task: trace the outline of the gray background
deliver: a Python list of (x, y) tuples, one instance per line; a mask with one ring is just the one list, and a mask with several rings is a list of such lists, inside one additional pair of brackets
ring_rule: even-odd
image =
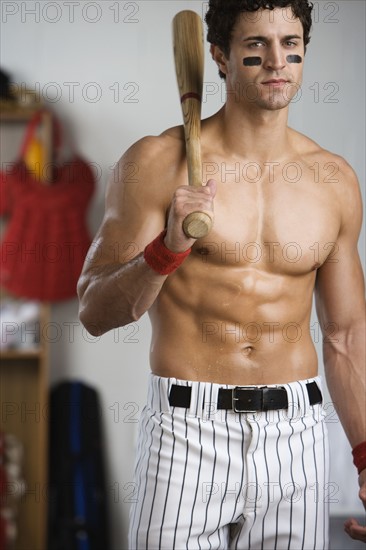
[[(88, 215), (91, 232), (95, 233), (103, 214), (104, 191), (112, 167), (126, 148), (145, 134), (158, 134), (166, 128), (182, 123), (172, 55), (171, 20), (179, 10), (190, 8), (204, 15), (208, 2), (187, 1), (77, 2), (2, 2), (1, 6), (1, 67), (10, 72), (14, 82), (40, 91), (45, 100), (61, 119), (65, 132), (67, 145), (98, 166), (98, 187)], [(129, 506), (134, 496), (132, 477), (134, 450), (139, 412), (144, 403), (148, 373), (149, 322), (146, 314), (139, 322), (96, 338), (89, 336), (78, 322), (76, 299), (53, 307), (48, 335), (51, 351), (50, 382), (67, 378), (80, 378), (98, 388), (101, 398), (101, 412), (106, 441), (110, 510), (114, 549), (125, 548)], [(365, 58), (365, 4), (363, 0), (315, 1), (314, 23), (311, 41), (305, 61), (305, 75), (301, 92), (291, 106), (290, 125), (315, 140), (325, 148), (346, 158), (358, 175), (363, 193), (365, 170)], [(331, 441), (331, 483), (322, 497), (329, 499), (333, 515), (360, 515), (362, 510), (357, 498), (357, 476), (351, 460), (350, 449), (327, 394), (328, 424)], [(221, 108), (225, 98), (224, 89), (206, 45), (206, 55), (203, 118)], [(15, 146), (20, 137), (20, 129), (7, 129), (6, 141), (2, 129), (2, 162), (15, 159)], [(312, 320), (312, 334), (319, 353), (321, 373), (321, 336), (315, 313)], [(363, 229), (360, 241), (360, 250), (364, 262), (365, 234)]]

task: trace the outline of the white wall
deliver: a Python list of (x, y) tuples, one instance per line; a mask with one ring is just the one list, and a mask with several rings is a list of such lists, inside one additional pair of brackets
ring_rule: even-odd
[[(62, 120), (69, 141), (85, 158), (99, 164), (101, 173), (89, 218), (91, 232), (95, 232), (102, 218), (104, 190), (112, 166), (128, 146), (144, 135), (161, 133), (166, 127), (181, 123), (181, 118), (174, 69), (171, 38), (171, 21), (176, 12), (188, 7), (203, 15), (208, 6), (204, 1), (145, 1), (126, 2), (107, 1), (93, 2), (1, 2), (1, 67), (10, 72), (14, 82), (38, 89)], [(80, 378), (99, 388), (102, 404), (101, 411), (105, 431), (110, 491), (110, 510), (115, 550), (125, 547), (129, 500), (133, 497), (132, 474), (135, 436), (138, 425), (138, 413), (144, 403), (148, 370), (149, 322), (146, 316), (138, 323), (110, 333), (99, 339), (89, 337), (78, 322), (76, 299), (53, 307), (53, 319), (59, 330), (50, 330), (51, 350), (51, 383), (66, 378)], [(365, 3), (361, 1), (342, 0), (331, 2), (315, 2), (315, 21), (312, 40), (306, 58), (305, 78), (300, 100), (293, 104), (290, 125), (313, 138), (326, 148), (344, 156), (358, 173), (362, 186), (364, 181), (365, 119), (364, 92), (365, 86), (364, 37)], [(350, 449), (337, 419), (331, 414), (329, 426), (332, 444), (332, 484), (328, 493), (333, 514), (361, 514), (361, 508), (358, 503), (356, 474), (351, 462)], [(203, 116), (207, 116), (219, 109), (224, 100), (223, 87), (206, 46), (206, 61)], [(321, 359), (320, 340), (313, 317), (314, 335)], [(359, 249), (364, 251), (364, 232)]]

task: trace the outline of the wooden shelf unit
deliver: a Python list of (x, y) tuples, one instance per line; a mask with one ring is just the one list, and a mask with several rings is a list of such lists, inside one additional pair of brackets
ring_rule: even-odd
[[(1, 407), (0, 430), (16, 436), (21, 442), (23, 449), (22, 477), (26, 485), (26, 493), (18, 500), (17, 537), (12, 550), (47, 550), (47, 513), (49, 497), (48, 480), (48, 431), (49, 427), (48, 388), (49, 354), (44, 328), (50, 318), (50, 305), (43, 302), (40, 306), (39, 332), (40, 340), (38, 348), (25, 348), (0, 350), (0, 395)], [(40, 106), (36, 108), (19, 108), (0, 112), (0, 124), (17, 123), (26, 123)], [(42, 121), (42, 140), (46, 147), (46, 158), (51, 160), (51, 136), (52, 126), (50, 113), (45, 112)], [(2, 289), (2, 301), (8, 293)]]

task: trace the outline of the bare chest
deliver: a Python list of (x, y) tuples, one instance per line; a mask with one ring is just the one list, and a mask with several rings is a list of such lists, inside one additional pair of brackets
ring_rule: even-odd
[(218, 190), (215, 199), (215, 220), (213, 229), (209, 235), (195, 244), (195, 252), (211, 263), (257, 268), (266, 271), (287, 274), (304, 274), (315, 269), (326, 261), (335, 261), (337, 253), (336, 241), (340, 225), (339, 207), (331, 185), (312, 180), (310, 172), (305, 174), (298, 163), (288, 164), (264, 175), (259, 166), (253, 163), (243, 170), (233, 166), (231, 173), (226, 165), (225, 172), (211, 175), (218, 181)]

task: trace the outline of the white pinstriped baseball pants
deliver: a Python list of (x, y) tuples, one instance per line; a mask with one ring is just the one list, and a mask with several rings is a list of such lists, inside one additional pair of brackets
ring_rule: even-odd
[[(229, 388), (233, 386), (185, 381), (151, 375), (147, 403), (141, 415), (135, 477), (138, 489), (136, 501), (132, 506), (130, 514), (129, 548), (138, 550), (177, 549), (301, 550), (328, 549), (328, 506), (326, 499), (328, 472), (328, 440), (322, 405), (310, 406), (305, 383), (316, 381), (321, 388), (320, 378), (285, 384), (289, 405), (287, 409), (254, 413), (236, 413), (232, 411), (216, 410), (217, 394), (220, 387)], [(191, 386), (191, 409), (170, 406), (168, 399), (172, 384)]]

